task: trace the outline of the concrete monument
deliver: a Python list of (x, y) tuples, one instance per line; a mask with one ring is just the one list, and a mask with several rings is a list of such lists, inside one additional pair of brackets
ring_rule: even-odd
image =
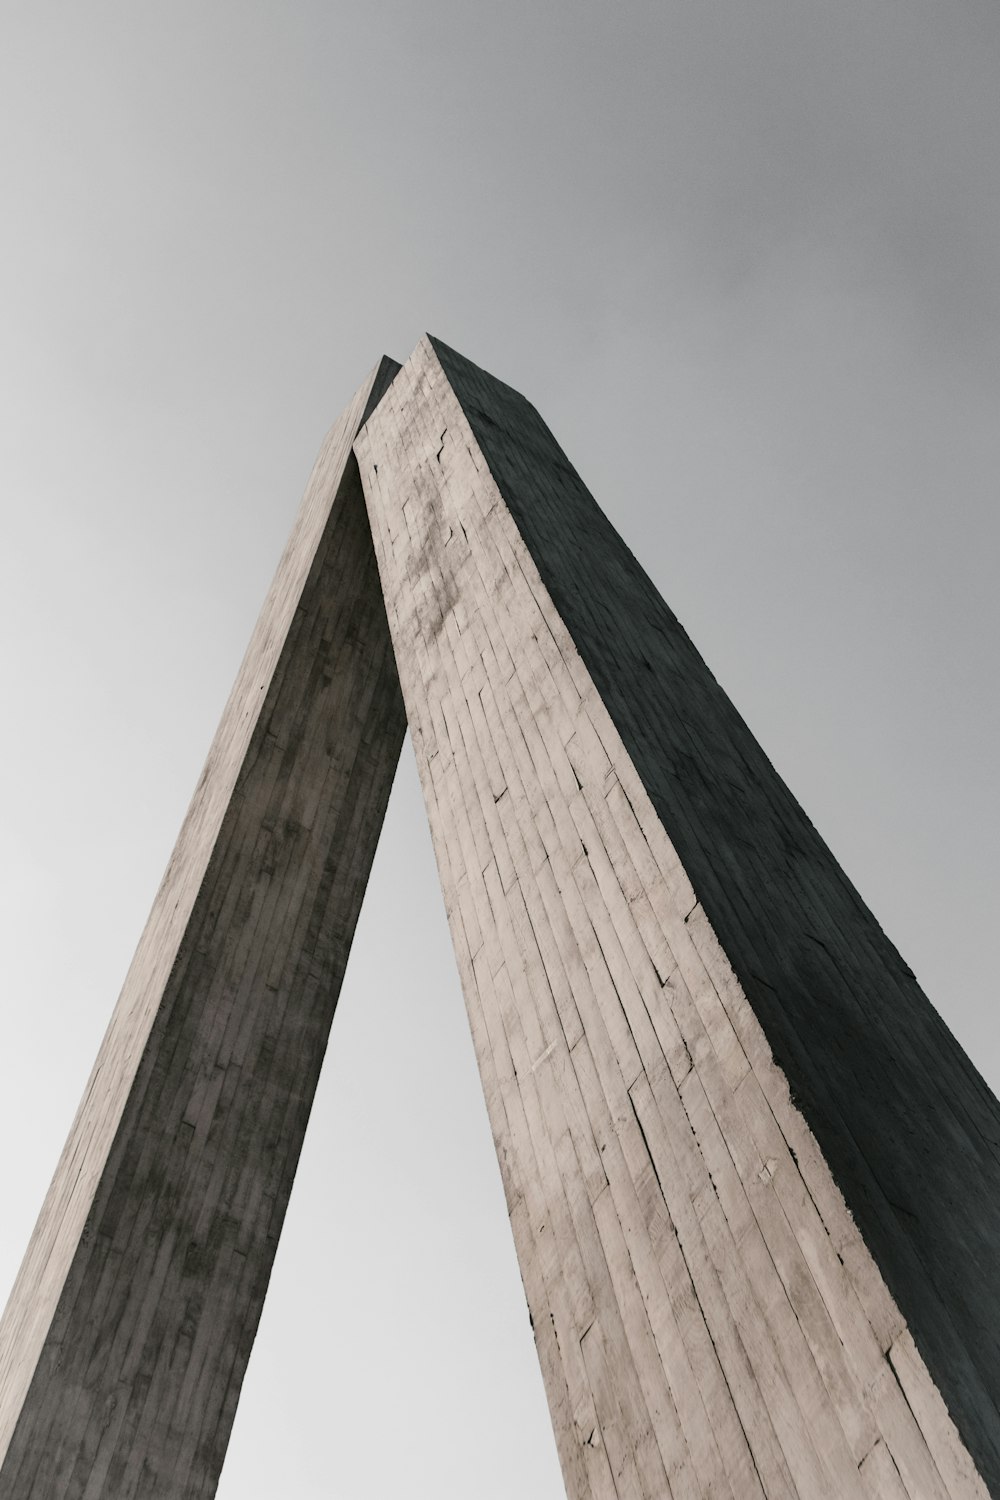
[(1000, 1495), (1000, 1351), (996, 1298), (1000, 1243), (1000, 1108), (530, 404), (436, 340), (425, 338), (402, 368), (384, 359), (327, 437), (0, 1327), (0, 1500), (194, 1499), (213, 1495), (406, 722), (410, 726), (567, 1491), (572, 1500), (663, 1500), (663, 1496), (891, 1500)]

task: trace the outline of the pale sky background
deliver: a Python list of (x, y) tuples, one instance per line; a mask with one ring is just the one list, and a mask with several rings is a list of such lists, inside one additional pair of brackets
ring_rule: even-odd
[[(1, 1), (0, 32), (2, 634), (0, 1136), (4, 1143), (0, 1296), (13, 1276), (323, 433), (382, 351), (403, 359), (428, 328), (533, 399), (993, 1088), (1000, 1087), (996, 984), (1000, 303), (1000, 23), (993, 3), (777, 0), (335, 4), (171, 0), (171, 5)], [(412, 761), (407, 745), (332, 1035), (331, 1046), (222, 1483), (220, 1500), (558, 1500), (560, 1478)]]

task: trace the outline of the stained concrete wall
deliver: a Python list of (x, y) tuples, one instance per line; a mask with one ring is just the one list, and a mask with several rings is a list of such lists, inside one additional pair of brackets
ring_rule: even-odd
[(384, 359), (334, 427), (322, 450), (293, 532), (212, 748), (0, 1328), (0, 1496), (5, 1500), (113, 1500), (143, 1496), (186, 1500), (214, 1495), (357, 917), (402, 741), (405, 720), (351, 439), (399, 366)]
[(184, 826), (0, 1331), (0, 1500), (211, 1496), (218, 1475), (403, 730), (402, 685), (567, 1489), (572, 1499), (974, 1497), (1000, 1492), (996, 1392), (997, 1107), (667, 609), (525, 400), (434, 340), (423, 340), (402, 372), (386, 360), (330, 434)]
[(529, 1306), (569, 1495), (582, 1497), (932, 1497), (984, 1495), (976, 1464), (999, 1494), (996, 1394), (997, 1107), (636, 562), (600, 512), (540, 419), (524, 399), (437, 342), (424, 339), (356, 441), (399, 669)]

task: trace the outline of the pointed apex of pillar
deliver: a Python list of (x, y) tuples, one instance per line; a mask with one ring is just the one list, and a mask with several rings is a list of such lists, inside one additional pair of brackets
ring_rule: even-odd
[(370, 383), (369, 392), (365, 405), (360, 425), (364, 423), (375, 409), (402, 367), (400, 363), (384, 353), (379, 362), (373, 369), (369, 377)]

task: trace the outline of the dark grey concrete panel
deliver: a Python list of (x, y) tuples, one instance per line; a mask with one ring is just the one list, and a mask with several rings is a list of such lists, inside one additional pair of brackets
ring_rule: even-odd
[[(524, 398), (439, 342), (431, 342), (539, 572), (588, 669), (766, 1035), (770, 1046), (971, 1453), (993, 1492), (1000, 1495), (1000, 1341), (997, 1336), (997, 1288), (1000, 1283), (1000, 1107), (773, 767), (650, 580), (600, 510), (539, 416)], [(654, 477), (669, 495), (669, 476)]]
[[(6, 1316), (6, 1402), (22, 1404), (0, 1474), (2, 1500), (90, 1500), (153, 1496), (187, 1500), (214, 1494), (263, 1300), (328, 1035), (406, 724), (351, 437), (399, 369), (386, 359), (328, 442), (215, 745), (116, 1016)], [(74, 1196), (82, 1161), (95, 1178), (81, 1234)], [(177, 867), (191, 891), (190, 916), (173, 941), (172, 911), (187, 898), (175, 880)], [(131, 1035), (151, 1006), (153, 1021), (134, 1065), (128, 1061)], [(120, 1110), (103, 1162), (100, 1124), (110, 1109)], [(23, 1364), (40, 1343), (30, 1381)], [(225, 798), (216, 833), (211, 807)], [(31, 1331), (50, 1302), (47, 1326)], [(164, 973), (161, 993), (146, 994)], [(124, 1106), (107, 1095), (123, 1089)]]

